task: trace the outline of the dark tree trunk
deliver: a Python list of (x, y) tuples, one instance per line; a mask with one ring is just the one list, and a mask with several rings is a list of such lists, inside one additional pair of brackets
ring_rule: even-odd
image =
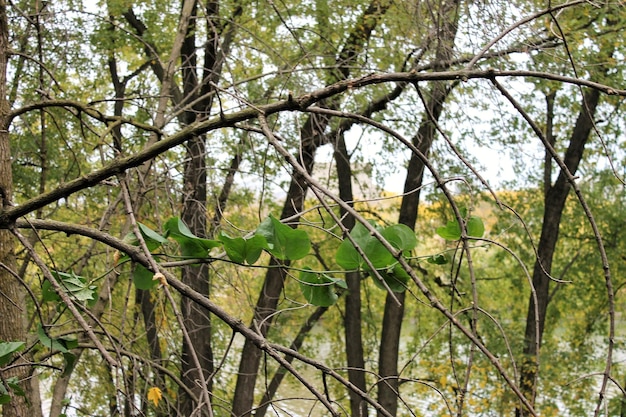
[[(266, 413), (280, 385), (284, 378), (288, 373), (286, 368), (281, 366), (276, 372), (272, 378), (268, 386), (259, 406), (255, 412), (255, 417), (263, 417)], [(307, 335), (314, 326), (328, 309), (328, 307), (318, 307), (309, 317), (301, 327), (299, 332), (290, 346), (290, 349), (297, 351), (301, 348)], [(286, 359), (288, 363), (292, 363), (295, 357), (291, 356), (287, 356)]]
[[(348, 289), (345, 299), (344, 331), (349, 381), (362, 391), (366, 392), (365, 366), (364, 353), (362, 335), (361, 304), (361, 274), (357, 272), (348, 272), (345, 276)], [(354, 199), (352, 187), (352, 170), (344, 138), (343, 132), (340, 132), (335, 143), (334, 158), (336, 162), (338, 179), (339, 195), (342, 200), (351, 203)], [(368, 406), (356, 392), (350, 390), (351, 415), (355, 417), (368, 417)], [(340, 212), (344, 227), (348, 230), (353, 229), (356, 220), (342, 208)]]
[[(382, 327), (381, 342), (379, 352), (379, 368), (378, 401), (385, 410), (393, 415), (397, 415), (399, 394), (398, 365), (400, 341), (405, 305), (405, 292), (386, 295)], [(435, 83), (425, 104), (427, 113), (420, 125), (417, 133), (413, 139), (413, 143), (422, 154), (427, 156), (437, 133), (436, 125), (443, 110), (444, 103), (452, 89), (444, 83)], [(416, 154), (412, 154), (408, 165), (398, 222), (414, 230), (416, 224), (420, 197), (420, 189), (423, 181), (424, 163)], [(458, 11), (458, 1), (452, 0), (445, 5), (440, 12), (443, 24), (439, 30), (437, 50), (437, 62), (444, 62), (450, 58), (457, 31)]]
[[(282, 292), (286, 274), (284, 269), (277, 266), (288, 266), (288, 261), (281, 264), (278, 260), (272, 259), (261, 291), (258, 298), (251, 327), (261, 335), (266, 336), (273, 320), (272, 318), (277, 309), (278, 303)], [(261, 358), (261, 352), (252, 341), (246, 339), (242, 352), (235, 391), (232, 411), (235, 416), (249, 416), (254, 402), (254, 390)], [(295, 169), (280, 219), (291, 217), (302, 211), (308, 186), (301, 175)], [(300, 162), (310, 174), (313, 168), (314, 155), (318, 145), (317, 140), (308, 140), (308, 147), (304, 143)], [(316, 123), (311, 117), (303, 129), (308, 132), (309, 137), (315, 137), (313, 134)]]
[[(405, 293), (396, 293), (392, 295), (387, 293), (382, 326), (381, 343), (379, 353), (379, 376), (382, 380), (378, 385), (378, 402), (392, 415), (397, 415), (399, 382), (398, 378), (398, 366), (400, 339), (404, 310)], [(408, 166), (398, 222), (414, 229), (417, 219), (420, 195), (419, 189), (422, 185), (424, 170), (424, 163), (417, 155), (412, 154)], [(421, 123), (417, 134), (414, 138), (413, 143), (423, 155), (428, 155), (436, 134), (435, 124), (441, 114), (445, 100), (451, 90), (444, 84), (439, 83), (434, 85), (430, 100), (427, 104), (433, 118), (428, 117)]]
[[(524, 339), (524, 357), (520, 372), (520, 389), (533, 405), (535, 399), (538, 369), (535, 363), (540, 351), (545, 325), (547, 309), (549, 301), (550, 279), (548, 275), (552, 270), (552, 264), (558, 238), (560, 223), (568, 194), (571, 187), (565, 173), (561, 171), (555, 183), (547, 189), (544, 204), (544, 214), (540, 239), (537, 248), (537, 259), (534, 266), (532, 280), (537, 299), (536, 305), (532, 294), (529, 301)], [(593, 127), (592, 119), (598, 105), (600, 94), (596, 89), (585, 92), (581, 110), (571, 135), (569, 144), (563, 161), (571, 174), (575, 173), (582, 158), (585, 145)], [(525, 410), (517, 407), (516, 416), (526, 415)]]
[[(190, 346), (183, 338), (183, 343), (181, 363), (181, 379), (187, 388), (193, 392), (197, 398), (201, 398), (203, 389), (212, 390), (213, 356), (211, 342), (211, 317), (209, 311), (185, 297), (181, 301), (181, 312), (186, 330), (189, 334)], [(184, 201), (181, 219), (196, 236), (206, 237), (207, 233), (206, 196), (206, 167), (205, 158), (206, 154), (204, 138), (196, 137), (187, 143), (187, 164), (184, 177)], [(206, 263), (198, 266), (184, 266), (182, 273), (182, 282), (188, 285), (196, 291), (208, 297), (209, 293), (209, 271)], [(179, 392), (179, 411), (184, 415), (190, 415), (197, 405), (189, 397), (183, 388)], [(191, 348), (195, 351), (199, 361), (200, 369), (198, 369), (191, 356)], [(207, 387), (198, 386), (201, 380), (206, 381)], [(198, 373), (203, 372), (202, 379)]]
[[(14, 251), (15, 245), (11, 233), (7, 230), (0, 230), (0, 261), (3, 265), (0, 270), (0, 341), (11, 341), (28, 343), (28, 335), (26, 325), (26, 315), (25, 292), (20, 282), (14, 276), (16, 268), (16, 263)], [(10, 106), (7, 100), (7, 69), (9, 45), (9, 33), (7, 17), (7, 5), (5, 0), (0, 0), (0, 209), (8, 205), (11, 200), (13, 188), (11, 154), (9, 135), (8, 117), (10, 110)], [(16, 395), (13, 391), (10, 402), (2, 406), (3, 417), (41, 416), (41, 409), (37, 410), (31, 405), (40, 403), (39, 399), (33, 397), (37, 390), (33, 388), (31, 378), (33, 370), (31, 366), (18, 366), (2, 372), (2, 383), (12, 377), (18, 378), (20, 387), (24, 390), (25, 396)], [(25, 365), (25, 360), (20, 358), (17, 362)]]
[[(211, 110), (212, 100), (210, 95), (206, 94), (211, 88), (208, 81), (214, 79), (221, 66), (216, 60), (218, 44), (217, 22), (213, 21), (219, 14), (218, 2), (209, 1), (205, 4), (207, 16), (211, 16), (213, 24), (209, 24), (204, 53), (204, 72), (201, 80), (199, 80), (197, 64), (196, 27), (198, 2), (194, 5), (187, 33), (181, 49), (181, 57), (184, 100), (178, 105), (190, 107), (183, 112), (183, 122), (188, 125), (208, 116)], [(200, 400), (204, 390), (212, 391), (212, 376), (214, 369), (212, 345), (212, 333), (211, 316), (208, 310), (184, 297), (181, 301), (181, 312), (185, 328), (188, 333), (190, 344), (183, 338), (181, 357), (181, 381)], [(200, 237), (207, 237), (207, 212), (206, 137), (201, 135), (189, 140), (186, 145), (186, 159), (183, 177), (183, 207), (181, 218), (193, 234)], [(207, 264), (194, 266), (185, 266), (182, 270), (181, 281), (208, 298), (210, 294), (209, 269)], [(179, 412), (183, 415), (191, 415), (199, 405), (181, 388), (179, 392)], [(198, 365), (192, 358), (192, 349), (197, 357)], [(204, 381), (207, 386), (202, 386), (200, 381)]]
[[(327, 81), (331, 83), (347, 78), (350, 73), (350, 66), (353, 65), (380, 19), (392, 4), (389, 0), (373, 0), (357, 21), (336, 60), (336, 71)], [(246, 340), (243, 348), (233, 403), (232, 413), (237, 417), (251, 415), (254, 399), (254, 393), (261, 356), (260, 352), (252, 341)], [(252, 325), (262, 336), (266, 336), (282, 292), (286, 271), (275, 267), (268, 270), (255, 310)], [(328, 117), (312, 114), (301, 129), (301, 148), (296, 157), (308, 173), (312, 172), (315, 154), (319, 146), (327, 141), (324, 133), (329, 123)], [(308, 185), (300, 173), (294, 168), (281, 219), (291, 217), (302, 211)], [(336, 102), (321, 102), (319, 105), (336, 110), (340, 104)], [(277, 261), (272, 261), (273, 266), (277, 266)]]

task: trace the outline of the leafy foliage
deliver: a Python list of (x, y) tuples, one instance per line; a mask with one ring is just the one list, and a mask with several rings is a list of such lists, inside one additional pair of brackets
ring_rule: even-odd
[[(541, 232), (550, 225), (559, 238), (553, 258), (541, 265), (551, 277), (535, 404), (536, 415), (587, 415), (604, 408), (610, 416), (626, 414), (621, 391), (605, 390), (597, 400), (598, 383), (585, 375), (605, 375), (613, 383), (626, 382), (626, 368), (618, 361), (604, 362), (623, 353), (619, 312), (624, 309), (623, 180), (623, 98), (626, 10), (617, 3), (571, 2), (547, 14), (544, 3), (524, 0), (463, 5), (458, 2), (363, 1), (181, 2), (107, 0), (96, 7), (76, 1), (24, 2), (7, 3), (7, 77), (0, 134), (2, 198), (0, 248), (11, 254), (0, 260), (0, 295), (14, 312), (0, 335), (0, 405), (32, 396), (23, 381), (40, 380), (55, 388), (51, 415), (118, 414), (190, 415), (181, 408), (186, 395), (197, 398), (198, 413), (232, 414), (235, 389), (248, 376), (262, 376), (267, 383), (250, 386), (246, 394), (291, 415), (357, 413), (350, 405), (376, 402), (385, 382), (396, 391), (397, 415), (513, 415), (522, 403), (515, 390), (519, 370), (534, 362), (524, 351), (524, 322), (528, 307)], [(585, 120), (583, 109), (594, 107), (580, 95), (601, 91), (579, 167), (571, 166), (570, 193), (560, 222), (544, 222), (545, 196), (561, 173), (555, 158), (567, 157), (568, 140)], [(214, 350), (199, 357), (218, 366), (199, 377), (181, 371), (183, 364), (195, 365), (185, 337), (192, 335)], [(242, 360), (240, 338), (264, 350), (261, 368), (233, 373)], [(396, 367), (402, 375), (382, 375), (381, 346), (402, 345)], [(355, 340), (349, 326), (360, 329), (362, 370), (347, 366), (344, 353)], [(138, 264), (119, 252), (120, 240), (146, 251)], [(358, 216), (377, 220), (355, 226), (343, 236), (349, 206)], [(355, 373), (363, 377), (367, 402), (350, 394)], [(286, 369), (277, 364), (294, 359), (276, 346), (296, 347), (299, 357)], [(182, 219), (191, 200), (201, 208), (187, 225)], [(307, 381), (274, 382), (288, 369)], [(395, 324), (402, 340), (380, 340)], [(415, 230), (400, 224), (409, 214), (418, 214)], [(154, 262), (174, 285), (155, 279)], [(387, 297), (407, 312), (387, 321), (394, 310)], [(360, 308), (356, 318), (346, 313), (356, 299)], [(473, 208), (451, 216), (450, 206)], [(194, 313), (208, 320), (197, 326)], [(193, 172), (198, 159), (207, 165)], [(186, 271), (200, 272), (194, 281)]]
[(300, 272), (299, 278), (300, 282), (300, 287), (305, 298), (311, 304), (322, 307), (328, 307), (334, 304), (338, 299), (338, 291), (347, 289), (345, 281), (331, 277), (322, 273), (316, 273), (308, 269)]
[(165, 234), (178, 242), (181, 248), (181, 252), (183, 256), (193, 258), (205, 258), (208, 256), (208, 252), (213, 248), (221, 246), (222, 242), (196, 237), (189, 229), (179, 217), (172, 217), (164, 224)]
[[(467, 236), (479, 238), (482, 237), (485, 231), (485, 227), (483, 221), (478, 216), (471, 216), (467, 217), (467, 210), (463, 209), (460, 214), (463, 218), (464, 226), (466, 230)], [(462, 235), (462, 227), (458, 220), (455, 220), (446, 222), (446, 226), (441, 226), (436, 229), (436, 233), (441, 237), (447, 240), (454, 241), (461, 239)]]
[(264, 238), (267, 244), (267, 250), (275, 257), (282, 260), (297, 260), (306, 256), (309, 252), (311, 247), (309, 238), (305, 231), (288, 227), (271, 215), (263, 221), (256, 230), (255, 234)]

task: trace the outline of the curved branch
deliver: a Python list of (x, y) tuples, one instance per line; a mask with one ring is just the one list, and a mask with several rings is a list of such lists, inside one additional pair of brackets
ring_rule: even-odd
[(83, 113), (99, 121), (106, 123), (114, 122), (117, 123), (129, 124), (143, 130), (153, 132), (160, 135), (161, 131), (153, 125), (146, 124), (137, 122), (131, 119), (115, 116), (110, 116), (102, 113), (88, 104), (70, 100), (47, 100), (23, 106), (14, 110), (9, 114), (7, 123), (9, 124), (17, 117), (28, 112), (38, 110), (54, 107), (71, 108)]
[[(117, 159), (102, 168), (63, 184), (55, 189), (27, 201), (20, 205), (5, 209), (0, 214), (0, 227), (5, 227), (19, 218), (59, 199), (68, 197), (74, 193), (93, 186), (110, 177), (121, 173), (130, 168), (136, 167), (181, 144), (193, 137), (220, 128), (232, 126), (239, 122), (257, 118), (260, 114), (269, 115), (287, 111), (304, 111), (313, 104), (346, 91), (389, 82), (408, 82), (483, 79), (493, 80), (498, 77), (530, 77), (547, 79), (592, 88), (609, 95), (626, 96), (626, 90), (591, 81), (542, 72), (521, 70), (513, 71), (479, 70), (481, 71), (449, 71), (429, 73), (404, 72), (396, 73), (374, 74), (355, 79), (345, 80), (297, 97), (290, 96), (286, 99), (266, 105), (251, 107), (228, 114), (221, 114), (214, 118), (191, 125), (166, 138), (151, 145), (136, 154)], [(149, 127), (152, 132), (160, 132), (154, 127)]]

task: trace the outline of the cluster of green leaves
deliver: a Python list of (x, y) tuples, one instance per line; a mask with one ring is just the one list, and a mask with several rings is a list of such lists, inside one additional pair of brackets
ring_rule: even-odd
[[(463, 208), (459, 211), (463, 221), (466, 234), (469, 237), (473, 237), (478, 238), (482, 237), (485, 231), (485, 227), (483, 222), (479, 216), (467, 216), (467, 209)], [(463, 229), (461, 224), (457, 219), (448, 221), (446, 225), (437, 228), (436, 233), (441, 237), (447, 240), (452, 241), (460, 240), (463, 234)]]
[[(68, 295), (73, 299), (79, 302), (86, 302), (90, 307), (95, 303), (97, 295), (97, 287), (93, 285), (84, 277), (78, 276), (72, 272), (67, 273), (58, 271), (53, 271), (52, 273), (54, 277)], [(46, 279), (42, 285), (42, 299), (46, 302), (57, 302), (61, 301), (61, 297), (54, 290), (50, 281)]]
[[(243, 265), (254, 265), (264, 251), (280, 261), (297, 261), (307, 256), (311, 248), (311, 239), (305, 230), (292, 228), (269, 215), (249, 237), (232, 237), (223, 232), (215, 240), (197, 237), (179, 217), (172, 217), (164, 223), (162, 234), (139, 222), (138, 228), (147, 247), (152, 253), (163, 246), (171, 239), (178, 244), (179, 257), (186, 259), (208, 259), (213, 248), (222, 248), (231, 262)], [(359, 223), (352, 230), (349, 237), (342, 241), (335, 254), (336, 263), (347, 271), (362, 271), (368, 275), (376, 275), (375, 284), (381, 288), (403, 293), (411, 277), (398, 261), (399, 257), (409, 258), (413, 249), (417, 246), (417, 239), (414, 232), (406, 226), (400, 224), (383, 227), (376, 224), (370, 224), (398, 253), (392, 253), (379, 238), (373, 235), (367, 227)], [(314, 271), (310, 266), (303, 266), (299, 275), (300, 287), (307, 302), (317, 306), (330, 306), (337, 301), (339, 293), (346, 289), (346, 283), (341, 279), (333, 277), (326, 271)], [(97, 287), (86, 278), (72, 273), (56, 271), (52, 274), (68, 295), (76, 301), (90, 305), (95, 302)], [(160, 283), (153, 279), (154, 273), (141, 265), (134, 265), (133, 282), (138, 289), (150, 290)], [(457, 240), (461, 238), (461, 225), (457, 222), (448, 222), (447, 226), (436, 229), (438, 234), (448, 240)], [(481, 237), (485, 229), (481, 219), (472, 215), (466, 222), (468, 236)], [(42, 286), (43, 301), (60, 303), (61, 298), (54, 290), (50, 282), (46, 279)], [(125, 236), (124, 241), (135, 246), (139, 246), (139, 238), (132, 232)], [(127, 255), (119, 261), (124, 262), (130, 259)], [(444, 257), (442, 261), (432, 262), (441, 264), (447, 262)], [(161, 258), (162, 254), (154, 254), (155, 258)]]
[[(19, 385), (19, 382), (16, 377), (12, 377), (0, 381), (0, 405), (9, 403), (11, 399), (11, 395), (9, 392), (9, 388), (13, 393), (15, 395), (19, 395), (24, 396), (24, 392)], [(13, 360), (14, 354), (24, 349), (25, 343), (23, 342), (0, 342), (0, 367), (3, 367)]]
[[(50, 337), (40, 324), (37, 331), (38, 345), (34, 349), (48, 349), (62, 353), (64, 360), (63, 375), (68, 374), (73, 368), (76, 363), (76, 356), (70, 351), (78, 347), (78, 343), (77, 339), (71, 336), (61, 336), (54, 338)], [(0, 405), (10, 403), (12, 395), (24, 396), (25, 392), (20, 386), (19, 381), (17, 377), (12, 377), (0, 381)], [(15, 360), (15, 354), (23, 350), (26, 344), (22, 341), (11, 341), (9, 342), (0, 342), (0, 367), (3, 367)]]
[(405, 225), (398, 224), (382, 228), (374, 224), (372, 225), (398, 253), (394, 254), (388, 250), (382, 242), (363, 225), (359, 223), (353, 229), (350, 234), (350, 239), (345, 239), (339, 247), (336, 256), (336, 262), (346, 270), (363, 270), (366, 274), (371, 275), (375, 269), (378, 275), (384, 280), (385, 284), (375, 278), (374, 282), (383, 288), (387, 287), (396, 292), (401, 292), (405, 290), (410, 277), (398, 261), (399, 256), (409, 257), (411, 252), (417, 244), (417, 239), (414, 232)]

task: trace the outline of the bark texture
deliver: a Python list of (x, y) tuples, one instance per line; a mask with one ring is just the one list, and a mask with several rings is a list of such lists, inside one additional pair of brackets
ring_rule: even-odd
[[(400, 341), (405, 305), (405, 293), (394, 293), (386, 296), (379, 353), (378, 371), (380, 380), (378, 384), (378, 401), (386, 411), (395, 416), (398, 412), (399, 388), (398, 368)], [(427, 156), (437, 133), (436, 125), (443, 110), (445, 101), (452, 89), (444, 83), (439, 82), (434, 84), (425, 104), (426, 113), (413, 140), (413, 144), (423, 155)], [(417, 220), (421, 187), (423, 182), (424, 162), (418, 155), (412, 154), (408, 165), (398, 222), (414, 230)], [(440, 13), (442, 25), (438, 28), (436, 52), (436, 61), (443, 64), (451, 58), (457, 31), (457, 24), (459, 16), (458, 9), (459, 1), (453, 0), (443, 4)]]
[[(529, 301), (524, 339), (524, 358), (520, 372), (520, 389), (533, 405), (536, 394), (537, 376), (537, 358), (540, 352), (545, 325), (550, 291), (550, 277), (553, 260), (558, 240), (559, 228), (566, 202), (571, 186), (565, 172), (560, 171), (555, 183), (546, 190), (544, 202), (544, 213), (541, 233), (539, 243), (537, 247), (537, 258), (534, 266), (532, 280), (537, 299), (536, 303), (532, 294)], [(569, 172), (575, 174), (583, 156), (584, 148), (593, 127), (593, 116), (598, 106), (600, 95), (598, 90), (589, 90), (584, 95), (580, 113), (570, 137), (570, 141), (563, 160)], [(515, 416), (523, 416), (527, 414), (525, 410), (518, 408)]]
[[(358, 20), (337, 57), (335, 74), (327, 82), (331, 83), (347, 78), (350, 73), (350, 66), (354, 64), (381, 18), (391, 5), (389, 0), (373, 0)], [(261, 358), (261, 352), (252, 340), (247, 339), (244, 343), (235, 391), (232, 412), (235, 416), (250, 416), (253, 408), (256, 381)], [(277, 308), (286, 276), (283, 268), (276, 268), (280, 263), (272, 260), (256, 305), (251, 327), (261, 335), (266, 336)], [(301, 146), (296, 158), (308, 173), (312, 173), (317, 148), (328, 141), (324, 133), (330, 121), (327, 116), (311, 115), (301, 129)], [(307, 183), (297, 170), (293, 170), (292, 177), (284, 206), (281, 215), (281, 219), (291, 217), (302, 211), (308, 187)], [(321, 106), (335, 109), (339, 107), (339, 102), (320, 102)], [(364, 389), (364, 385), (357, 388)]]
[[(26, 321), (27, 315), (24, 289), (21, 282), (16, 278), (15, 242), (9, 230), (0, 230), (0, 301), (0, 341), (6, 342), (11, 341), (28, 343), (27, 325)], [(11, 152), (8, 129), (8, 115), (10, 111), (10, 107), (7, 97), (7, 67), (9, 54), (9, 33), (7, 17), (7, 5), (5, 0), (0, 0), (0, 186), (1, 210), (5, 209), (11, 202), (13, 185), (12, 174)], [(41, 410), (34, 409), (33, 404), (40, 404), (39, 399), (33, 397), (36, 390), (31, 383), (33, 369), (28, 363), (27, 358), (19, 357), (1, 375), (3, 384), (10, 378), (17, 378), (25, 396), (16, 395), (9, 389), (12, 397), (10, 403), (2, 405), (2, 416), (7, 417), (41, 416)]]
[[(202, 392), (206, 389), (210, 393), (212, 389), (212, 375), (214, 368), (211, 338), (212, 332), (211, 316), (208, 310), (186, 298), (181, 298), (181, 311), (185, 328), (189, 336), (190, 344), (183, 337), (181, 359), (181, 381), (195, 395), (193, 399), (182, 386), (179, 390), (179, 414), (190, 415), (197, 409), (210, 408), (211, 404), (197, 404), (196, 400), (203, 397)], [(206, 117), (210, 114), (212, 102), (209, 81), (215, 79), (211, 71), (216, 68), (216, 60), (218, 44), (218, 35), (215, 31), (215, 27), (209, 27), (204, 52), (204, 71), (202, 76), (198, 75), (197, 65), (196, 22), (198, 15), (198, 1), (192, 11), (186, 35), (181, 48), (181, 63), (182, 69), (184, 102), (178, 104), (193, 103), (183, 114), (183, 122), (188, 125)], [(207, 238), (207, 211), (206, 136), (200, 135), (192, 138), (186, 143), (186, 159), (183, 177), (183, 207), (181, 218), (193, 234), (199, 237)], [(210, 294), (209, 268), (205, 263), (195, 266), (185, 266), (182, 270), (181, 281), (208, 298)], [(219, 2), (208, 1), (206, 5), (207, 16), (219, 16)], [(192, 360), (194, 351), (199, 363)]]
[[(348, 291), (345, 297), (344, 330), (346, 349), (346, 357), (349, 381), (362, 390), (366, 391), (365, 364), (362, 331), (361, 308), (361, 274), (357, 272), (349, 272), (345, 274)], [(352, 170), (349, 156), (346, 146), (343, 132), (340, 133), (335, 144), (334, 158), (336, 163), (340, 198), (344, 201), (351, 202), (355, 199), (352, 188)], [(356, 392), (350, 391), (351, 416), (368, 417), (368, 406)], [(356, 220), (342, 208), (340, 212), (344, 227), (348, 230), (353, 229)]]

